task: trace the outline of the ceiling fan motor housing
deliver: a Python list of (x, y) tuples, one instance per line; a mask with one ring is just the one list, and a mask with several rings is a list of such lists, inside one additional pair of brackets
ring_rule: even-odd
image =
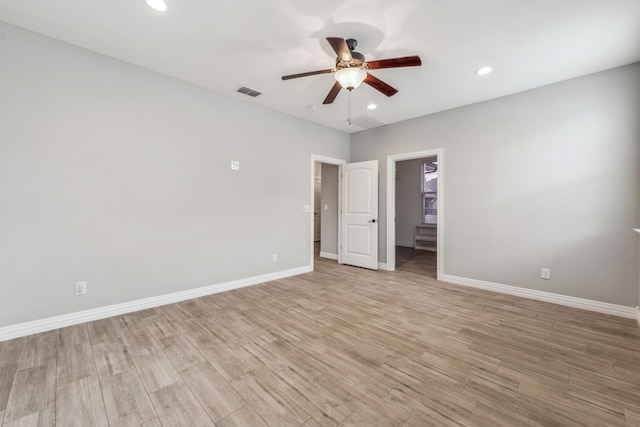
[(345, 41), (350, 51), (351, 61), (345, 61), (337, 57), (336, 60), (336, 69), (338, 70), (346, 68), (361, 68), (365, 62), (365, 58), (363, 54), (354, 51), (354, 50), (358, 42), (354, 39), (347, 39)]
[(354, 66), (358, 66), (365, 62), (365, 58), (364, 55), (358, 52), (355, 52), (355, 48), (357, 45), (357, 40), (353, 39), (346, 39), (345, 41), (351, 53), (352, 61), (353, 59), (356, 63), (357, 64)]

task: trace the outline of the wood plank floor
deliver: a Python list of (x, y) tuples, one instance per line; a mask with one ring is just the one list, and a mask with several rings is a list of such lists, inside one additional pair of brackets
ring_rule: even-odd
[(433, 251), (417, 250), (411, 247), (396, 246), (396, 269), (402, 271), (410, 272), (426, 276), (431, 278), (436, 279), (437, 275), (437, 253)]
[(0, 418), (2, 426), (302, 426), (624, 426), (640, 426), (640, 333), (634, 321), (443, 283), (410, 271), (373, 272), (318, 258), (313, 273), (0, 343)]

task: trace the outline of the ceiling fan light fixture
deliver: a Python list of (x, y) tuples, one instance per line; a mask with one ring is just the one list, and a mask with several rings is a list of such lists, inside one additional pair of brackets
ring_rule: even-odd
[(153, 9), (157, 11), (163, 12), (167, 10), (167, 5), (165, 1), (163, 0), (146, 0), (147, 5)]
[(363, 69), (359, 68), (351, 67), (353, 68), (345, 68), (338, 70), (335, 74), (335, 79), (340, 83), (341, 87), (348, 90), (352, 90), (356, 88), (366, 79), (367, 73)]

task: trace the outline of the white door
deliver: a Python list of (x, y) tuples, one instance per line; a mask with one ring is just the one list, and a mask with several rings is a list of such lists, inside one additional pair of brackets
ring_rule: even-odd
[(378, 160), (342, 165), (341, 168), (341, 195), (342, 203), (341, 224), (341, 232), (340, 263), (377, 270), (378, 266)]

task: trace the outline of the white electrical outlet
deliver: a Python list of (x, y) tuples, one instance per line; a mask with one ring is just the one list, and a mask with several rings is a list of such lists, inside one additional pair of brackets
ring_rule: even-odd
[(236, 170), (234, 171), (240, 170), (240, 166), (239, 161), (231, 161), (231, 170)]
[(541, 278), (546, 280), (550, 280), (550, 268), (541, 268)]
[(76, 282), (76, 295), (81, 295), (86, 294), (87, 290), (87, 282)]
[(278, 261), (278, 255), (279, 254), (275, 253), (272, 256), (272, 260), (274, 263)]

